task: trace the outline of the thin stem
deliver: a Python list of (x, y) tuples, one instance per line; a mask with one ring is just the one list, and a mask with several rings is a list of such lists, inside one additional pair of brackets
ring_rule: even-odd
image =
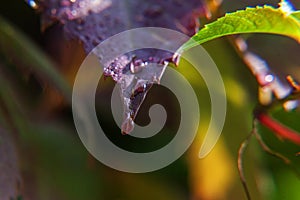
[[(292, 169), (300, 180), (300, 174), (297, 168), (296, 168), (291, 165), (291, 161), (286, 157), (279, 153), (274, 151), (263, 141), (262, 137), (258, 134), (257, 130), (255, 130), (253, 134), (254, 134), (257, 140), (264, 151), (273, 156), (280, 159)], [(255, 121), (256, 125), (258, 123), (255, 119), (256, 123)], [(298, 154), (300, 155), (300, 151)], [(297, 157), (297, 154), (296, 155)]]
[(251, 131), (251, 132), (247, 137), (241, 144), (239, 148), (238, 155), (238, 169), (240, 178), (245, 192), (248, 200), (251, 200), (250, 192), (249, 191), (246, 180), (244, 173), (243, 164), (243, 159), (242, 159), (245, 152), (246, 148), (248, 145), (252, 136), (253, 136), (253, 131)]
[(254, 131), (253, 134), (254, 134), (256, 138), (263, 150), (271, 155), (280, 159), (283, 160), (286, 164), (290, 164), (291, 162), (290, 160), (281, 154), (270, 149), (263, 140), (261, 136), (256, 132), (258, 131)]
[[(239, 175), (246, 194), (248, 200), (251, 200), (250, 193), (247, 184), (246, 179), (244, 173), (243, 165), (243, 161), (242, 158), (249, 143), (252, 136), (254, 135), (259, 143), (259, 144), (264, 151), (273, 156), (282, 160), (286, 164), (291, 166), (291, 161), (287, 158), (281, 154), (272, 150), (263, 140), (261, 136), (258, 133), (257, 129), (258, 119), (254, 119), (253, 121), (253, 125), (251, 133), (249, 134), (245, 140), (241, 143), (238, 153), (238, 165)], [(299, 175), (298, 171), (294, 168), (293, 169), (296, 173), (299, 177)], [(300, 152), (295, 155), (299, 156), (300, 154)]]

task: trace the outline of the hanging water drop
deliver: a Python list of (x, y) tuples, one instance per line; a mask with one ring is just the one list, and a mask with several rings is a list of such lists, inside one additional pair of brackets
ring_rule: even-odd
[(128, 116), (123, 122), (121, 128), (122, 135), (123, 134), (125, 135), (128, 134), (133, 131), (134, 126), (134, 122), (130, 116)]
[(146, 64), (144, 63), (142, 59), (133, 59), (131, 63), (130, 64), (130, 69), (131, 73), (135, 74), (136, 73), (140, 72)]

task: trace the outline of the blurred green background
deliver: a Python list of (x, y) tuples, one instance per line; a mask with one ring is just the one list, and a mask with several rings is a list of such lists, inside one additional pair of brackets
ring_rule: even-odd
[[(24, 199), (33, 200), (97, 200), (137, 200), (142, 199), (181, 200), (185, 199), (200, 200), (238, 200), (246, 198), (238, 175), (237, 156), (239, 146), (245, 137), (250, 133), (252, 124), (252, 111), (257, 103), (257, 83), (226, 37), (206, 43), (204, 47), (210, 54), (219, 68), (225, 83), (228, 101), (228, 109), (225, 126), (220, 140), (211, 153), (205, 159), (198, 159), (197, 155), (210, 114), (210, 104), (208, 92), (201, 77), (195, 73), (190, 65), (183, 60), (177, 70), (184, 74), (196, 90), (200, 101), (201, 119), (199, 133), (193, 144), (181, 158), (164, 169), (144, 174), (132, 174), (116, 171), (102, 164), (91, 156), (80, 141), (73, 123), (70, 94), (75, 75), (85, 56), (81, 43), (64, 39), (60, 28), (54, 25), (41, 32), (40, 15), (23, 1), (17, 0), (1, 1), (0, 14), (0, 200)], [(252, 198), (256, 200), (292, 200), (300, 199), (300, 180), (298, 179), (300, 158), (294, 155), (300, 151), (299, 146), (278, 140), (272, 132), (260, 126), (260, 133), (265, 141), (271, 148), (287, 157), (292, 161), (291, 165), (286, 165), (280, 160), (269, 155), (262, 150), (255, 139), (252, 139), (244, 157), (244, 168)], [(266, 59), (273, 71), (282, 76), (290, 74), (300, 81), (300, 45), (289, 38), (264, 34), (247, 36), (250, 50)], [(157, 138), (141, 144), (122, 136), (111, 121), (111, 117), (106, 117), (103, 123), (110, 132), (109, 138), (120, 146), (138, 151), (162, 146), (172, 138), (172, 124)], [(226, 12), (266, 3), (276, 5), (278, 1), (255, 1), (225, 0), (215, 15), (220, 16)], [(98, 114), (110, 116), (107, 108), (108, 97), (114, 83), (111, 79), (105, 79), (96, 96)], [(280, 108), (273, 110), (273, 116), (294, 129), (300, 131), (299, 111), (286, 112)], [(154, 102), (161, 100), (160, 96), (163, 89), (157, 86), (150, 91), (137, 120), (142, 124), (148, 121), (141, 116), (147, 116), (147, 108)], [(176, 103), (171, 94), (169, 98), (160, 103), (171, 105), (167, 112), (176, 119), (176, 109), (171, 106)], [(295, 6), (300, 9), (300, 3), (295, 0)]]

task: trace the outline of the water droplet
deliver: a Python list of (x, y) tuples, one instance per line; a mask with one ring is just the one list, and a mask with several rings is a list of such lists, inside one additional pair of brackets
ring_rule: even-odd
[(266, 86), (272, 83), (273, 81), (274, 83), (275, 77), (272, 73), (268, 72), (264, 72), (264, 73), (257, 74), (256, 76), (258, 83), (262, 86)]
[(77, 10), (72, 10), (71, 12), (72, 16), (75, 16), (73, 17), (77, 16)]
[(267, 74), (264, 79), (265, 79), (266, 82), (270, 83), (274, 80), (274, 76), (271, 74)]
[(174, 66), (178, 66), (180, 61), (181, 55), (177, 52), (173, 55), (172, 62), (173, 63), (176, 65)]
[(128, 134), (133, 131), (134, 126), (134, 122), (131, 117), (127, 117), (123, 122), (121, 126), (121, 131), (123, 135)]
[(37, 3), (33, 0), (27, 0), (28, 5), (34, 9), (37, 9), (38, 7)]
[(146, 64), (142, 61), (144, 60), (138, 59), (133, 59), (131, 63), (130, 64), (130, 69), (131, 73), (135, 74), (136, 73), (140, 72), (145, 65)]

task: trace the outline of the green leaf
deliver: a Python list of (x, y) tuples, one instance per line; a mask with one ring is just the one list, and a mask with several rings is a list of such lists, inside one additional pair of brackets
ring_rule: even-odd
[(300, 12), (294, 12), (289, 15), (280, 9), (281, 8), (276, 9), (270, 6), (262, 6), (264, 7), (249, 8), (231, 13), (226, 14), (225, 16), (220, 18), (216, 21), (208, 24), (196, 34), (179, 49), (179, 52), (185, 51), (193, 47), (203, 43), (223, 36), (236, 34), (249, 33), (264, 33), (277, 34), (287, 36), (292, 38), (300, 42)]
[(299, 21), (300, 21), (300, 11), (296, 11), (292, 13), (291, 16), (295, 18)]

